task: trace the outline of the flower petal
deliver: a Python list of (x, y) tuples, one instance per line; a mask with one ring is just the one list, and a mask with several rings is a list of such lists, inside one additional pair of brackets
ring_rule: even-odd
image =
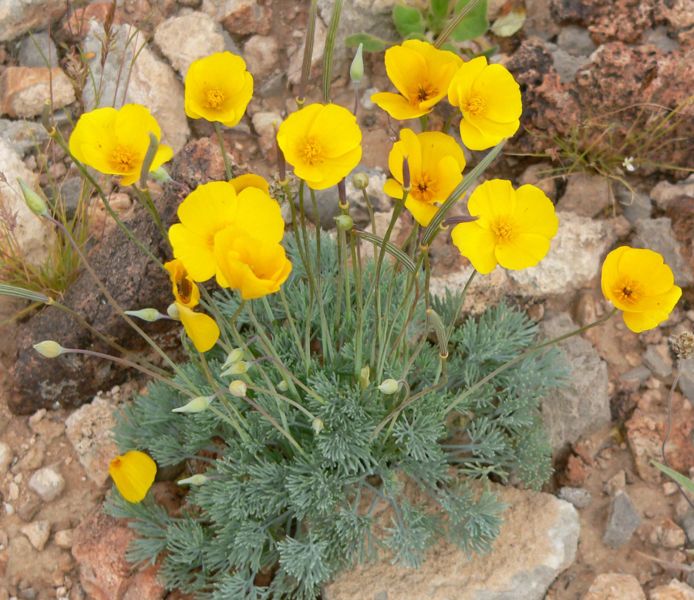
[(195, 347), (198, 352), (206, 352), (214, 346), (219, 338), (220, 334), (219, 328), (215, 320), (211, 317), (203, 313), (196, 312), (180, 303), (176, 303), (179, 312), (179, 316), (187, 335), (192, 341)]
[(380, 92), (371, 95), (371, 101), (389, 114), (393, 118), (397, 120), (406, 120), (420, 117), (431, 112), (432, 107), (425, 107), (420, 104), (414, 105), (409, 102), (404, 96), (389, 92)]
[(153, 484), (157, 470), (155, 461), (145, 453), (135, 450), (131, 450), (122, 455), (115, 458), (109, 464), (109, 474), (113, 480), (116, 487), (125, 500), (132, 503), (138, 503), (142, 501)]
[(497, 265), (497, 261), (494, 250), (495, 244), (495, 240), (493, 235), (490, 230), (479, 226), (475, 221), (471, 223), (462, 223), (455, 226), (451, 233), (451, 237), (454, 244), (459, 250), (461, 254), (470, 260), (474, 268), (482, 274), (487, 274), (492, 272)]

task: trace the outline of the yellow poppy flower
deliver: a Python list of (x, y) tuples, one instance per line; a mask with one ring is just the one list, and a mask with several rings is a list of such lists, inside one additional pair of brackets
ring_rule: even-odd
[[(159, 141), (161, 137), (161, 130), (156, 120), (144, 106), (129, 103), (118, 110), (110, 107), (96, 109), (83, 114), (79, 119), (69, 139), (70, 153), (79, 161), (105, 174), (119, 175), (121, 185), (131, 185), (139, 179), (145, 157), (150, 144), (149, 133), (153, 133)], [(149, 171), (155, 170), (173, 157), (173, 150), (168, 146), (160, 143)]]
[(388, 77), (399, 93), (384, 92), (373, 94), (370, 99), (392, 117), (398, 120), (416, 118), (429, 113), (438, 102), (446, 95), (451, 81), (462, 61), (457, 55), (451, 52), (438, 49), (428, 42), (417, 40), (407, 40), (401, 45), (390, 47), (385, 54), (385, 64)]
[(660, 323), (667, 320), (682, 294), (681, 288), (675, 285), (673, 273), (660, 254), (649, 249), (638, 249), (625, 246), (621, 246), (609, 253), (603, 263), (601, 279), (601, 285), (604, 296), (618, 309), (622, 312), (624, 322), (630, 330), (637, 333), (657, 327)]
[(522, 104), (520, 88), (509, 71), (501, 65), (495, 64), (488, 65), (486, 57), (481, 56), (464, 63), (455, 74), (448, 89), (448, 101), (462, 111), (462, 119), (460, 125), (460, 134), (464, 145), (472, 150), (483, 150), (498, 144), (501, 140), (513, 136), (520, 126), (519, 118), (522, 112)]
[(253, 94), (253, 76), (247, 71), (245, 61), (239, 56), (227, 51), (213, 54), (195, 61), (190, 65), (185, 78), (185, 112), (190, 118), (197, 119), (202, 118), (212, 122), (219, 122), (228, 127), (236, 126), (243, 116)]
[(200, 298), (200, 293), (198, 287), (191, 279), (182, 263), (179, 259), (175, 259), (163, 264), (169, 274), (172, 285), (172, 291), (175, 298), (176, 302), (190, 308), (197, 306)]
[(490, 274), (498, 264), (507, 269), (518, 270), (534, 266), (547, 255), (550, 247), (550, 240), (557, 234), (558, 222), (552, 202), (539, 188), (531, 185), (524, 185), (514, 191), (510, 181), (496, 179), (485, 182), (477, 187), (468, 200), (468, 212), (478, 220), (455, 225), (451, 234), (452, 240), (463, 256), (469, 259), (476, 270), (482, 274)]
[(248, 187), (258, 188), (268, 194), (270, 193), (269, 185), (266, 179), (261, 176), (256, 174), (249, 173), (232, 178), (229, 182), (234, 188), (237, 194), (238, 194)]
[(178, 315), (186, 333), (193, 343), (198, 352), (206, 352), (212, 348), (216, 343), (220, 336), (220, 330), (215, 320), (211, 317), (203, 313), (196, 312), (183, 304), (176, 302), (176, 307), (178, 311)]
[(420, 225), (427, 226), (438, 209), (437, 203), (442, 203), (462, 180), (462, 173), (466, 163), (463, 150), (452, 137), (440, 132), (425, 132), (416, 134), (410, 129), (403, 129), (400, 133), (400, 140), (394, 144), (389, 156), (389, 167), (392, 177), (385, 182), (384, 189), (385, 193), (394, 198), (402, 198), (403, 162), (407, 156), (410, 173), (410, 191), (404, 204)]
[(336, 184), (350, 173), (359, 162), (362, 154), (361, 143), (362, 135), (354, 115), (343, 107), (333, 104), (311, 104), (288, 116), (280, 126), (277, 135), (277, 141), (287, 163), (293, 166), (295, 175), (306, 182), (309, 187), (316, 190), (325, 189)]
[(132, 503), (138, 503), (142, 501), (153, 484), (157, 470), (156, 464), (152, 458), (141, 451), (131, 450), (122, 455), (116, 457), (109, 463), (109, 473), (116, 487), (125, 500)]
[(189, 194), (179, 206), (177, 213), (180, 222), (169, 227), (169, 238), (175, 258), (180, 259), (191, 279), (198, 282), (205, 281), (214, 276), (217, 272), (214, 260), (214, 237), (217, 232), (233, 223), (238, 207), (238, 198), (233, 185), (227, 182), (210, 182), (199, 186)]

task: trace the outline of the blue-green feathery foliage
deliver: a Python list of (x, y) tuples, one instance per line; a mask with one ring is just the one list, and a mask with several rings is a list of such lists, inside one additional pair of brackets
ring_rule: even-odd
[[(421, 300), (411, 312), (413, 295), (423, 280), (385, 262), (380, 286), (363, 308), (361, 323), (356, 316), (357, 290), (354, 278), (340, 291), (336, 274), (344, 267), (333, 240), (321, 237), (320, 301), (308, 284), (299, 251), (310, 254), (318, 265), (315, 245), (287, 238), (295, 270), (281, 292), (252, 303), (252, 313), (234, 296), (222, 291), (206, 303), (207, 311), (228, 324), (222, 329), (231, 346), (247, 345), (249, 397), (241, 399), (225, 392), (233, 377), (222, 374), (225, 353), (218, 348), (201, 357), (194, 353), (175, 380), (183, 387), (195, 386), (195, 394), (216, 395), (209, 410), (192, 415), (170, 412), (190, 399), (166, 384), (155, 383), (120, 414), (115, 433), (120, 448), (146, 450), (161, 467), (179, 467), (185, 474), (204, 473), (206, 482), (190, 488), (180, 514), (169, 515), (149, 497), (141, 504), (127, 504), (114, 492), (108, 509), (117, 516), (128, 517), (138, 536), (128, 555), (134, 560), (162, 560), (161, 572), (167, 586), (214, 600), (315, 599), (322, 585), (340, 570), (384, 552), (405, 565), (417, 566), (431, 545), (443, 536), (470, 553), (486, 553), (501, 527), (503, 507), (484, 483), (491, 478), (539, 487), (550, 475), (550, 452), (538, 411), (539, 400), (558, 384), (562, 373), (552, 352), (521, 354), (535, 343), (537, 328), (525, 315), (504, 305), (490, 309), (478, 319), (469, 318), (452, 330), (447, 365), (442, 364), (435, 337), (425, 329), (426, 317)], [(447, 327), (455, 320), (459, 296), (451, 293), (431, 304)], [(384, 396), (377, 387), (386, 377), (404, 381), (398, 393)], [(373, 287), (375, 265), (366, 263), (361, 284), (367, 292)], [(481, 386), (477, 382), (512, 359), (517, 362)], [(323, 346), (326, 325), (335, 353), (330, 357)], [(390, 510), (389, 523), (373, 522), (384, 506)], [(380, 321), (374, 307), (376, 293), (380, 302)], [(337, 310), (349, 300), (353, 310)], [(326, 308), (323, 323), (318, 304)]]

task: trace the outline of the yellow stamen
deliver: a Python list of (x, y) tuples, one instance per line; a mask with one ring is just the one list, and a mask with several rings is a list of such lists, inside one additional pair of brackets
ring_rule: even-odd
[(128, 172), (132, 170), (136, 162), (136, 154), (128, 148), (118, 146), (112, 153), (110, 158), (112, 164), (117, 172)]
[(491, 230), (495, 237), (497, 243), (512, 243), (516, 237), (516, 231), (512, 223), (505, 219), (499, 218), (498, 220), (491, 224)]
[(322, 152), (322, 148), (318, 142), (312, 137), (306, 137), (300, 150), (300, 154), (305, 163), (311, 166), (317, 165), (323, 162)]
[(629, 280), (623, 280), (615, 287), (614, 294), (617, 300), (622, 303), (632, 305), (637, 303), (641, 296), (641, 287), (638, 282)]
[(422, 173), (419, 178), (415, 179), (412, 183), (410, 192), (415, 199), (425, 202), (431, 202), (436, 193), (437, 189), (436, 182), (432, 180), (428, 174)]
[(438, 94), (438, 90), (428, 82), (423, 84), (419, 84), (416, 92), (412, 95), (411, 100), (411, 104), (415, 106), (430, 99)]
[(215, 109), (219, 109), (225, 101), (225, 94), (220, 89), (216, 88), (211, 88), (205, 91), (205, 100), (208, 108)]
[(486, 108), (486, 102), (484, 98), (478, 95), (475, 95), (468, 98), (463, 104), (462, 109), (463, 113), (469, 115), (473, 115), (473, 116), (482, 114)]

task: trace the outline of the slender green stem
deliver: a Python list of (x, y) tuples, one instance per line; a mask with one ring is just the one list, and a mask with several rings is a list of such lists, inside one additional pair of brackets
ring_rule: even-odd
[(152, 199), (149, 191), (147, 188), (141, 189), (134, 185), (133, 188), (140, 201), (150, 214), (163, 239), (168, 240), (168, 234), (162, 223), (159, 213)]
[(248, 388), (254, 391), (280, 400), (292, 406), (300, 411), (312, 421), (316, 418), (311, 412), (299, 403), (283, 395), (272, 389), (266, 389), (248, 382)]
[(295, 320), (292, 315), (283, 287), (280, 287), (279, 293), (282, 304), (285, 311), (295, 345), (299, 354), (302, 358), (306, 366), (308, 362), (308, 357), (305, 355), (304, 350)]
[(233, 171), (231, 163), (227, 152), (225, 146), (220, 122), (214, 121), (214, 127), (215, 131), (222, 155), (224, 163), (226, 177), (230, 180), (233, 176)]
[(446, 339), (450, 339), (450, 337), (456, 324), (457, 320), (459, 317), (464, 304), (469, 287), (474, 279), (477, 273), (474, 267), (471, 273), (463, 288), (457, 305), (454, 312), (450, 323), (446, 331)]

